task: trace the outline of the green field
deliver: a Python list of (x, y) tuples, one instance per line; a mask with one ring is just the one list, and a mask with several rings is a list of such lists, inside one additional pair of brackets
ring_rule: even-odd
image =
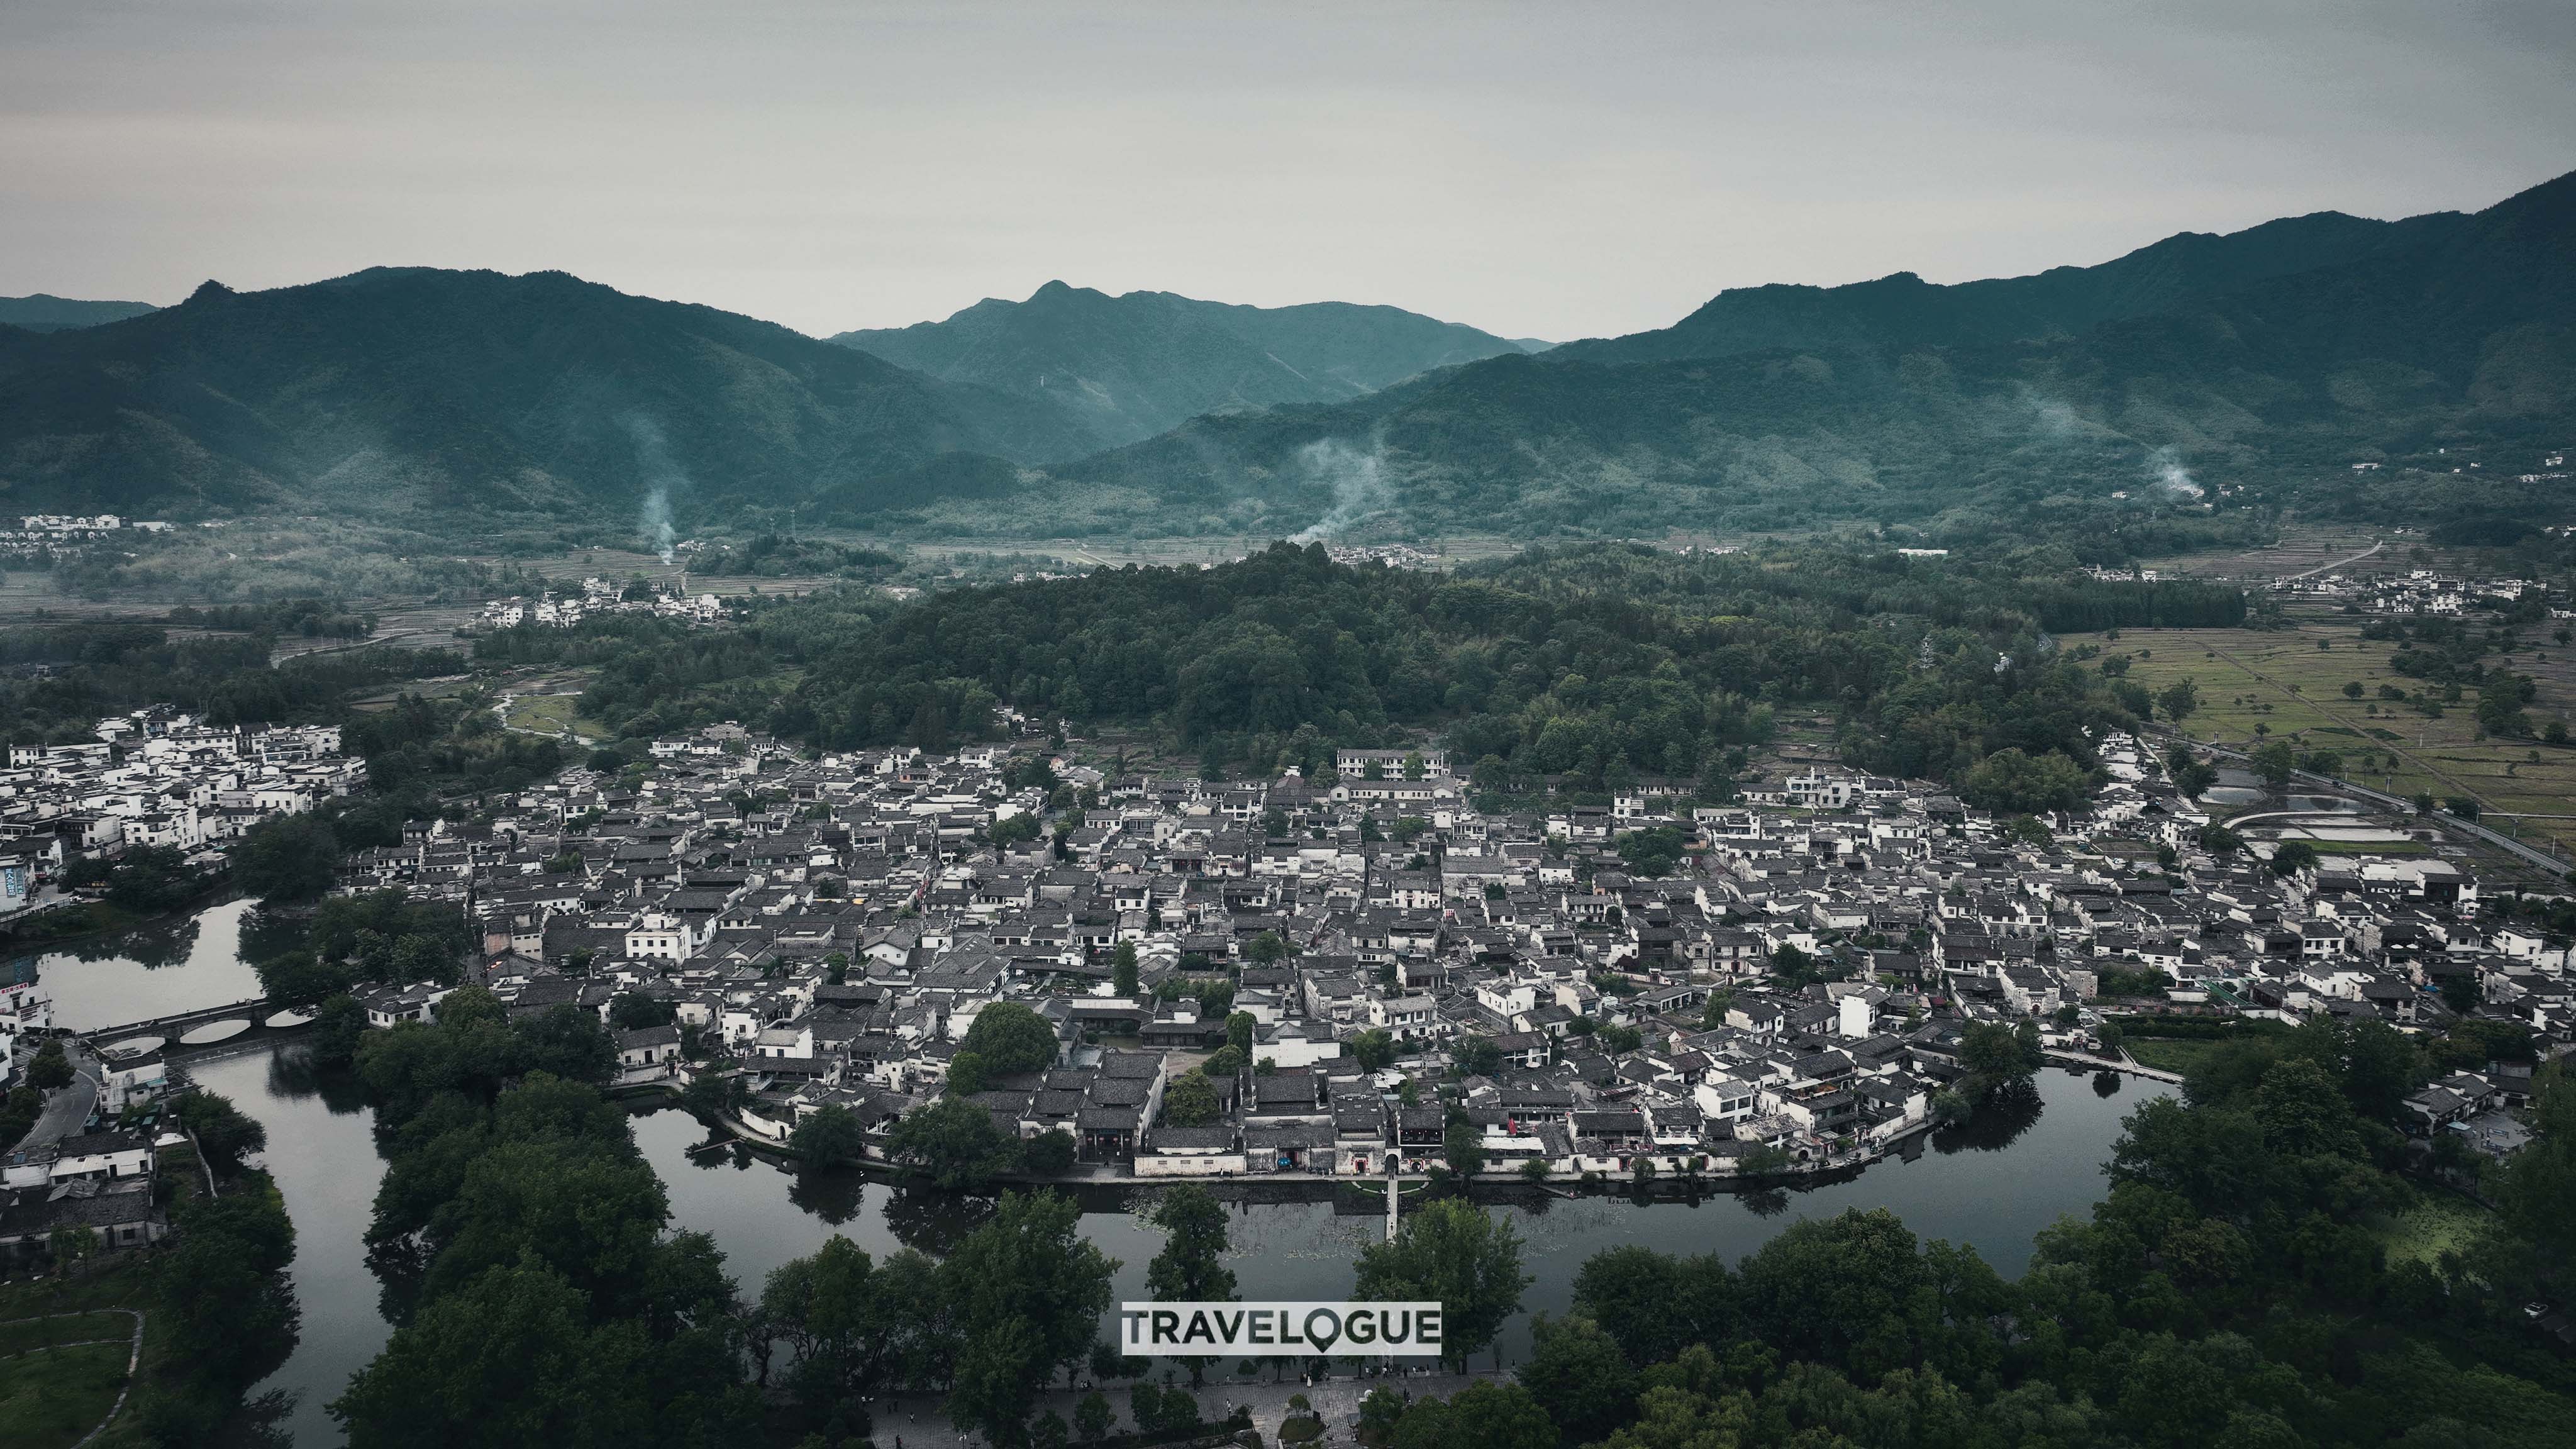
[(2210, 1052), (2221, 1043), (2213, 1041), (2153, 1038), (2130, 1038), (2123, 1042), (2128, 1054), (2140, 1064), (2157, 1070), (2186, 1075)]
[(511, 701), (504, 719), (511, 728), (559, 736), (567, 731), (580, 740), (594, 742), (608, 739), (608, 731), (598, 723), (576, 714), (577, 696), (551, 694), (523, 696)]
[[(2412, 703), (2377, 699), (2383, 684), (2417, 693), (2425, 684), (2387, 668), (2394, 643), (2361, 639), (2362, 615), (2316, 614), (2285, 629), (2132, 630), (2066, 637), (2069, 648), (2085, 643), (2129, 660), (2128, 677), (2153, 692), (2187, 678), (2196, 685), (2200, 707), (2182, 726), (2192, 737), (2241, 749), (2278, 737), (2305, 751), (2333, 750), (2342, 756), (2341, 778), (2401, 795), (2475, 796), (2486, 810), (2572, 817), (2564, 820), (2534, 818), (2520, 825), (2522, 835), (2545, 848), (2555, 833), (2576, 844), (2576, 750), (2530, 740), (2476, 739), (2475, 690), (2431, 719)], [(2576, 714), (2576, 650), (2545, 644), (2488, 659), (2536, 679), (2539, 695), (2526, 709), (2535, 725)], [(2348, 698), (2345, 685), (2360, 684), (2363, 698)], [(2495, 818), (2487, 823), (2504, 830), (2510, 822)]]

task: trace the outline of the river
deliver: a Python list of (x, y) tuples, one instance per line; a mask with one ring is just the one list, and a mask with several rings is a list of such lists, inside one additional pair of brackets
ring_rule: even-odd
[(243, 925), (254, 909), (250, 900), (235, 899), (208, 906), (188, 915), (164, 919), (115, 935), (89, 938), (54, 948), (37, 948), (37, 975), (53, 1001), (56, 1025), (84, 1032), (115, 1025), (256, 998), (262, 994), (257, 975), (242, 957)]
[[(2100, 1168), (2127, 1112), (2166, 1088), (2130, 1079), (2104, 1097), (2089, 1076), (2051, 1068), (2039, 1078), (2040, 1110), (2027, 1120), (1983, 1120), (1964, 1135), (1919, 1140), (1916, 1155), (1802, 1191), (1638, 1203), (1624, 1196), (1559, 1197), (1519, 1187), (1494, 1189), (1490, 1205), (1507, 1214), (1526, 1243), (1527, 1310), (1563, 1312), (1583, 1259), (1605, 1247), (1632, 1241), (1674, 1253), (1748, 1254), (1791, 1222), (1853, 1208), (1891, 1208), (1918, 1234), (1968, 1244), (2009, 1277), (2027, 1266), (2033, 1234), (2066, 1213), (2081, 1213), (2101, 1195)], [(366, 1109), (347, 1084), (317, 1081), (289, 1044), (196, 1060), (190, 1074), (264, 1123), (270, 1144), (263, 1160), (277, 1178), (298, 1232), (292, 1273), (303, 1315), (298, 1349), (267, 1385), (296, 1393), (287, 1428), (302, 1449), (341, 1442), (325, 1407), (388, 1336), (360, 1242), (381, 1170)], [(815, 1250), (836, 1230), (879, 1256), (908, 1245), (937, 1253), (979, 1219), (980, 1200), (840, 1176), (801, 1179), (733, 1147), (692, 1153), (706, 1134), (695, 1120), (669, 1107), (636, 1115), (636, 1142), (668, 1187), (674, 1225), (712, 1233), (747, 1295), (778, 1265)], [(246, 902), (216, 904), (172, 923), (44, 955), (38, 964), (61, 1024), (83, 1030), (256, 996), (256, 979), (239, 957)], [(1347, 1295), (1358, 1249), (1383, 1235), (1383, 1209), (1345, 1191), (1242, 1185), (1231, 1228), (1234, 1268), (1243, 1297), (1326, 1301)], [(1132, 1212), (1150, 1193), (1122, 1188), (1083, 1189), (1084, 1234), (1119, 1262), (1117, 1294), (1145, 1298), (1144, 1272), (1162, 1237)], [(1503, 1336), (1507, 1363), (1527, 1352), (1526, 1313)]]
[[(1582, 1260), (1600, 1248), (1633, 1241), (1671, 1252), (1746, 1254), (1793, 1221), (1854, 1208), (1892, 1208), (1920, 1235), (1968, 1243), (2007, 1276), (2026, 1267), (2034, 1233), (2067, 1212), (2082, 1212), (2100, 1195), (2100, 1165), (2126, 1112), (2163, 1088), (2131, 1080), (2106, 1099), (2087, 1077), (2051, 1069), (2040, 1078), (2041, 1111), (2006, 1144), (1990, 1148), (1928, 1143), (1917, 1159), (1884, 1161), (1851, 1179), (1798, 1192), (1637, 1203), (1621, 1195), (1564, 1199), (1510, 1187), (1493, 1194), (1526, 1242), (1527, 1310), (1564, 1311)], [(288, 1046), (207, 1062), (192, 1073), (268, 1126), (267, 1157), (298, 1227), (294, 1277), (304, 1316), (299, 1348), (265, 1388), (291, 1389), (299, 1400), (286, 1426), (303, 1449), (340, 1442), (324, 1406), (381, 1346), (387, 1332), (360, 1245), (380, 1167), (362, 1104), (314, 1082)], [(674, 1225), (712, 1233), (747, 1295), (781, 1263), (813, 1251), (837, 1231), (879, 1256), (910, 1244), (936, 1253), (978, 1221), (980, 1200), (857, 1179), (801, 1180), (733, 1147), (692, 1154), (706, 1136), (694, 1119), (670, 1108), (637, 1115), (636, 1141), (668, 1187)], [(1244, 1297), (1326, 1301), (1347, 1295), (1358, 1249), (1383, 1235), (1383, 1211), (1281, 1191), (1279, 1199), (1235, 1204), (1231, 1262)], [(1085, 1189), (1083, 1234), (1120, 1263), (1116, 1290), (1122, 1298), (1148, 1298), (1143, 1274), (1162, 1237), (1128, 1209), (1148, 1200), (1144, 1191)], [(1507, 1331), (1501, 1346), (1507, 1363), (1527, 1352), (1526, 1314)]]

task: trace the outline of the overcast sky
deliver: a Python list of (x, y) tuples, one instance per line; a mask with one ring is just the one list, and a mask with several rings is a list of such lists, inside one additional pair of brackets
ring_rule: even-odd
[(1667, 324), (1722, 288), (1776, 281), (1839, 283), (1910, 269), (1941, 282), (2099, 261), (2178, 230), (2225, 230), (2321, 208), (2379, 216), (2482, 206), (2576, 166), (2576, 5), (2463, 3), (1815, 4), (1038, 5), (674, 3), (4, 0), (0, 24), (0, 291), (173, 302), (208, 276), (245, 290), (309, 281), (380, 263), (568, 271), (631, 291), (722, 306), (816, 333), (941, 317), (984, 296), (1022, 297), (1048, 279), (1271, 305), (1327, 298), (1395, 304), (1515, 336), (1601, 336)]

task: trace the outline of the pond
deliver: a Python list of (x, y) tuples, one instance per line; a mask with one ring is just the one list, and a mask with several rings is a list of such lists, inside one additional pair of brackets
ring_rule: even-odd
[[(1638, 1203), (1625, 1196), (1560, 1197), (1516, 1186), (1479, 1194), (1521, 1233), (1532, 1285), (1501, 1346), (1508, 1364), (1528, 1351), (1527, 1311), (1563, 1312), (1584, 1259), (1605, 1247), (1635, 1242), (1673, 1253), (1747, 1254), (1794, 1221), (1853, 1209), (1891, 1208), (1919, 1235), (1969, 1244), (2008, 1277), (2027, 1266), (2033, 1234), (2066, 1213), (2082, 1213), (2101, 1195), (2101, 1168), (2124, 1115), (2165, 1087), (2125, 1079), (2106, 1097), (2090, 1076), (2051, 1069), (2040, 1077), (2037, 1111), (1924, 1142), (1913, 1160), (1888, 1160), (1846, 1180), (1797, 1191)], [(346, 1088), (317, 1081), (290, 1045), (200, 1065), (192, 1073), (269, 1127), (268, 1161), (298, 1227), (293, 1274), (304, 1317), (298, 1350), (267, 1385), (299, 1396), (286, 1428), (304, 1449), (340, 1442), (324, 1406), (380, 1348), (387, 1334), (360, 1242), (380, 1170), (365, 1109)], [(674, 1225), (712, 1233), (747, 1296), (772, 1270), (841, 1232), (876, 1256), (910, 1246), (937, 1254), (977, 1223), (988, 1206), (981, 1198), (869, 1182), (854, 1173), (800, 1178), (730, 1145), (694, 1152), (707, 1138), (697, 1121), (671, 1108), (638, 1113), (636, 1141), (668, 1187)], [(1384, 1237), (1384, 1209), (1345, 1189), (1235, 1185), (1231, 1262), (1244, 1298), (1335, 1299), (1348, 1294), (1359, 1249)], [(1115, 1291), (1123, 1298), (1147, 1298), (1143, 1274), (1162, 1237), (1138, 1216), (1152, 1192), (1125, 1186), (1082, 1189), (1083, 1233), (1120, 1264)]]
[(242, 949), (245, 920), (253, 916), (253, 902), (237, 898), (112, 935), (95, 937), (41, 951), (37, 958), (37, 975), (53, 1002), (55, 1024), (79, 1032), (260, 997), (261, 986)]

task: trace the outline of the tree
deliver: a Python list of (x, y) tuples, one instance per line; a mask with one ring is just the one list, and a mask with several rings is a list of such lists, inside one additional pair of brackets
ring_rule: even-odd
[(1396, 1054), (1396, 1042), (1392, 1035), (1383, 1028), (1372, 1027), (1355, 1035), (1348, 1044), (1353, 1057), (1363, 1069), (1371, 1072), (1382, 1070), (1392, 1062)]
[(1443, 1306), (1443, 1358), (1462, 1371), (1469, 1354), (1492, 1345), (1501, 1328), (1518, 1309), (1523, 1291), (1532, 1280), (1522, 1272), (1521, 1241), (1508, 1223), (1492, 1218), (1463, 1199), (1449, 1198), (1433, 1202), (1404, 1219), (1394, 1240), (1368, 1244), (1360, 1254), (1354, 1297), (1359, 1300), (1440, 1301)]
[(309, 1041), (310, 1060), (318, 1067), (326, 1069), (345, 1069), (354, 1063), (360, 1041), (368, 1025), (365, 1008), (345, 991), (325, 998), (316, 1010)]
[(1041, 1070), (1056, 1064), (1061, 1044), (1055, 1028), (1044, 1017), (1022, 1003), (1005, 1001), (988, 1004), (979, 1010), (959, 1051), (975, 1053), (992, 1075), (1012, 1075)]
[(2439, 995), (2445, 1006), (2455, 1014), (2464, 1016), (2473, 1012), (2482, 1000), (2479, 982), (2470, 974), (2462, 973), (2443, 977), (2439, 984)]
[(1392, 1449), (1555, 1449), (1559, 1442), (1558, 1428), (1530, 1392), (1520, 1384), (1479, 1381), (1468, 1386), (1447, 1402), (1427, 1397), (1411, 1404), (1394, 1427), (1390, 1441)]
[(1073, 1135), (1061, 1128), (1053, 1128), (1023, 1140), (1019, 1145), (1020, 1166), (1025, 1173), (1035, 1176), (1059, 1176), (1071, 1169), (1077, 1159), (1078, 1149)]
[(2287, 742), (2272, 739), (2253, 751), (2250, 762), (2254, 770), (2272, 791), (2280, 791), (2288, 784), (2296, 768), (2296, 753)]
[(2195, 679), (2187, 677), (2163, 689), (2155, 696), (2155, 703), (2169, 721), (2180, 724), (2196, 712), (2199, 704)]
[(1245, 1053), (1230, 1044), (1219, 1048), (1207, 1058), (1200, 1069), (1213, 1080), (1233, 1080), (1240, 1076), (1246, 1064)]
[(44, 1092), (67, 1086), (74, 1080), (76, 1073), (59, 1039), (49, 1039), (41, 1046), (27, 1068), (27, 1081)]
[[(1156, 1301), (1166, 1302), (1232, 1302), (1236, 1296), (1236, 1275), (1221, 1262), (1229, 1246), (1225, 1209), (1205, 1187), (1192, 1183), (1172, 1188), (1154, 1208), (1149, 1220), (1170, 1235), (1162, 1251), (1148, 1265), (1147, 1284)], [(1204, 1382), (1204, 1369), (1212, 1359), (1200, 1356), (1188, 1359), (1194, 1387)]]
[(1084, 1395), (1075, 1408), (1073, 1425), (1081, 1440), (1087, 1443), (1099, 1441), (1107, 1435), (1115, 1420), (1115, 1413), (1105, 1395), (1094, 1389)]
[(171, 1099), (171, 1107), (210, 1163), (228, 1175), (239, 1170), (243, 1156), (263, 1151), (268, 1143), (264, 1125), (240, 1111), (228, 1098), (201, 1088), (193, 1088)]
[(676, 1021), (677, 1012), (676, 1003), (641, 992), (629, 991), (620, 993), (611, 1001), (609, 1018), (611, 1027), (622, 1032), (671, 1025)]
[(2537, 1248), (2552, 1280), (2562, 1291), (2576, 1278), (2576, 1217), (2576, 1074), (2563, 1057), (2533, 1076), (2532, 1109), (2537, 1136), (2507, 1161), (2499, 1181), (2498, 1199), (2504, 1218), (2521, 1238)]
[(1113, 990), (1115, 995), (1124, 998), (1135, 998), (1139, 991), (1138, 954), (1133, 942), (1120, 942), (1113, 954)]
[(1969, 1022), (1963, 1030), (1958, 1060), (1975, 1085), (1967, 1094), (1973, 1097), (1989, 1094), (2006, 1086), (2028, 1081), (2044, 1062), (2035, 1023), (2025, 1020), (2016, 1026), (1997, 1022)]
[(1483, 1170), (1486, 1158), (1481, 1129), (1463, 1113), (1454, 1113), (1448, 1120), (1444, 1129), (1443, 1145), (1444, 1159), (1449, 1170), (1462, 1178), (1472, 1178)]
[(330, 1406), (354, 1449), (425, 1449), (439, 1445), (476, 1449), (535, 1444), (638, 1442), (650, 1437), (652, 1396), (637, 1381), (649, 1376), (643, 1344), (613, 1327), (593, 1329), (584, 1295), (561, 1275), (536, 1261), (498, 1267), (420, 1311)]
[(979, 1185), (1011, 1167), (1014, 1143), (996, 1127), (989, 1111), (962, 1096), (944, 1096), (902, 1117), (887, 1135), (887, 1157), (925, 1173), (940, 1187), (950, 1189)]
[(1233, 1012), (1226, 1019), (1227, 1044), (1248, 1058), (1254, 1049), (1257, 1019), (1247, 1012)]
[(2091, 779), (2084, 769), (2058, 752), (2032, 755), (2014, 746), (1992, 752), (1964, 774), (1960, 783), (1962, 798), (1981, 808), (2012, 813), (2033, 813), (2076, 808), (2091, 790)]
[(958, 1428), (979, 1431), (996, 1446), (1021, 1445), (1033, 1396), (1059, 1372), (1083, 1363), (1090, 1353), (1100, 1316), (1110, 1305), (1112, 1276), (1119, 1265), (1080, 1236), (1078, 1206), (1053, 1192), (1004, 1193), (992, 1218), (965, 1238), (939, 1269), (939, 1282), (951, 1308), (959, 1344), (948, 1408)]
[(788, 1147), (807, 1167), (824, 1168), (862, 1162), (865, 1153), (866, 1132), (856, 1115), (841, 1105), (826, 1103), (802, 1118), (790, 1134)]
[(2270, 864), (2274, 875), (2285, 877), (2300, 871), (2314, 868), (2321, 858), (2313, 844), (2303, 840), (2285, 840), (2276, 845)]
[(1479, 1035), (1461, 1037), (1452, 1053), (1461, 1073), (1472, 1076), (1491, 1076), (1500, 1071), (1503, 1063), (1501, 1048), (1492, 1038)]
[(1220, 1095), (1204, 1070), (1194, 1069), (1175, 1079), (1165, 1091), (1161, 1116), (1165, 1125), (1177, 1127), (1197, 1127), (1213, 1125), (1223, 1113)]
[(267, 902), (299, 902), (318, 899), (334, 885), (341, 849), (329, 823), (310, 811), (268, 817), (251, 827), (231, 850), (231, 870), (236, 885)]
[(1532, 1321), (1533, 1356), (1515, 1372), (1515, 1378), (1570, 1440), (1581, 1443), (1599, 1441), (1617, 1429), (1633, 1411), (1637, 1388), (1636, 1376), (1620, 1343), (1590, 1318), (1577, 1313), (1559, 1320), (1540, 1313)]

